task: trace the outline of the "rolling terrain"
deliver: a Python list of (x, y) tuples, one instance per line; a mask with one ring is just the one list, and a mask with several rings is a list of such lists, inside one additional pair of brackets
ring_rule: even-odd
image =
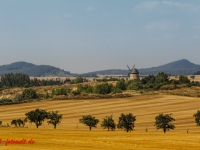
[[(157, 67), (145, 68), (140, 68), (140, 69), (136, 67), (141, 75), (147, 75), (151, 74), (155, 75), (159, 73), (160, 72), (164, 72), (168, 74), (175, 75), (193, 75), (195, 72), (200, 71), (200, 65), (195, 64), (191, 62), (186, 59), (182, 59), (180, 60), (179, 60), (162, 65), (156, 66)], [(130, 72), (129, 71), (128, 69), (107, 69), (109, 70), (105, 70), (90, 72), (87, 74), (93, 74), (108, 75), (112, 75), (117, 74), (126, 75)]]
[[(50, 149), (76, 149), (198, 149), (200, 145), (199, 141), (200, 139), (200, 128), (195, 125), (193, 115), (199, 108), (200, 102), (200, 98), (179, 96), (160, 94), (155, 95), (141, 95), (128, 98), (92, 100), (67, 100), (45, 101), (11, 105), (4, 105), (0, 106), (0, 118), (3, 122), (3, 126), (11, 122), (12, 119), (23, 118), (25, 117), (25, 113), (36, 108), (44, 109), (48, 111), (57, 110), (64, 115), (60, 125), (58, 125), (56, 130), (54, 130), (52, 125), (48, 125), (45, 121), (37, 130), (34, 124), (27, 124), (26, 128), (4, 127), (0, 127), (0, 138), (7, 139), (7, 138), (22, 139), (22, 138), (35, 140), (35, 144), (31, 145), (7, 145), (9, 146), (0, 145), (4, 149), (28, 149)], [(93, 128), (90, 132), (88, 127), (78, 123), (81, 116), (91, 114), (101, 121), (105, 116), (113, 114), (116, 124), (121, 113), (133, 113), (136, 117), (135, 128), (131, 133), (127, 133), (118, 129), (109, 132), (101, 128), (99, 123), (97, 128)], [(176, 126), (175, 130), (170, 131), (165, 134), (160, 130), (156, 130), (154, 123), (154, 117), (160, 113), (172, 113), (172, 116), (177, 120), (173, 122)], [(148, 129), (148, 133), (145, 132), (146, 128)]]
[(66, 76), (70, 74), (70, 72), (69, 71), (65, 71), (55, 67), (47, 65), (36, 65), (34, 64), (21, 61), (22, 62), (17, 62), (6, 65), (4, 65), (0, 66), (0, 75), (3, 75), (7, 73), (20, 73), (27, 74), (27, 75), (36, 77), (37, 76)]

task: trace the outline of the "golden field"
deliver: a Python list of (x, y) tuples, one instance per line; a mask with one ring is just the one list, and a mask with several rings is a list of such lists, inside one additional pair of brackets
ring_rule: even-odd
[[(3, 121), (3, 126), (11, 122), (12, 119), (23, 118), (25, 117), (25, 113), (36, 108), (44, 109), (48, 111), (54, 110), (52, 111), (58, 110), (63, 116), (61, 124), (57, 126), (57, 129), (53, 129), (53, 125), (48, 125), (45, 120), (44, 124), (37, 129), (34, 124), (27, 124), (26, 128), (4, 127), (0, 127), (0, 138), (5, 141), (9, 139), (19, 140), (24, 139), (28, 140), (33, 139), (35, 144), (10, 144), (5, 146), (4, 142), (0, 144), (0, 149), (4, 150), (15, 149), (23, 150), (28, 149), (58, 149), (56, 150), (65, 149), (120, 149), (140, 149), (138, 150), (148, 149), (152, 150), (157, 149), (200, 149), (200, 127), (197, 127), (194, 121), (193, 115), (200, 107), (200, 98), (180, 96), (161, 94), (153, 95), (140, 95), (128, 98), (89, 100), (68, 100), (46, 101), (9, 105), (0, 105), (0, 120)], [(136, 119), (134, 131), (127, 133), (118, 129), (109, 132), (100, 128), (100, 122), (96, 128), (92, 128), (92, 131), (89, 131), (89, 128), (79, 123), (79, 119), (83, 115), (92, 115), (99, 119), (101, 123), (103, 117), (113, 114), (115, 122), (117, 123), (118, 118), (121, 113), (133, 113), (136, 117)], [(175, 130), (170, 131), (165, 134), (160, 130), (156, 130), (154, 124), (155, 116), (160, 113), (172, 113), (172, 117), (176, 119), (174, 123), (176, 127)], [(145, 132), (146, 128), (149, 129), (147, 133)]]

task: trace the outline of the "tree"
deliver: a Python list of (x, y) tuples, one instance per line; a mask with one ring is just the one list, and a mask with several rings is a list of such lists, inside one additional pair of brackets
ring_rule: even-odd
[(123, 112), (119, 118), (118, 124), (117, 127), (121, 129), (123, 129), (127, 132), (132, 131), (135, 126), (134, 127), (134, 123), (136, 120), (136, 116), (132, 116), (134, 115), (131, 113), (127, 114), (123, 114)]
[(112, 114), (111, 116), (107, 116), (104, 118), (103, 119), (102, 124), (101, 122), (101, 127), (104, 127), (104, 129), (107, 128), (109, 132), (109, 128), (110, 129), (113, 131), (114, 131), (116, 127), (116, 123), (115, 125), (113, 118), (112, 119)]
[(28, 75), (20, 73), (8, 73), (1, 76), (1, 82), (2, 86), (13, 87), (20, 87), (29, 86), (30, 82), (30, 79)]
[(70, 84), (75, 84), (82, 83), (83, 82), (83, 78), (79, 76), (80, 77), (77, 77), (70, 82)]
[(195, 121), (198, 127), (199, 125), (200, 127), (200, 110), (198, 110), (197, 113), (196, 113), (192, 116), (195, 117)]
[(56, 125), (60, 123), (62, 118), (62, 114), (58, 114), (58, 111), (53, 112), (55, 111), (50, 111), (52, 112), (48, 112), (48, 114), (47, 119), (51, 119), (50, 120), (46, 122), (49, 124), (50, 124), (54, 125), (54, 129), (56, 129)]
[(23, 91), (22, 95), (23, 99), (37, 99), (38, 97), (35, 90), (34, 90), (30, 88), (31, 89), (27, 89), (23, 90)]
[(170, 116), (172, 115), (170, 114), (159, 114), (159, 115), (155, 117), (155, 121), (156, 119), (155, 123), (154, 127), (155, 125), (157, 129), (162, 129), (165, 134), (168, 129), (169, 132), (170, 129), (174, 129), (175, 127), (171, 122), (176, 120)]
[(93, 93), (94, 89), (93, 86), (89, 85), (86, 85), (78, 84), (77, 88), (77, 92), (82, 93), (80, 92), (89, 93)]
[(22, 123), (24, 123), (22, 119), (17, 119), (16, 121), (19, 127), (22, 127), (20, 126), (24, 124)]
[(112, 92), (113, 85), (111, 84), (105, 83), (101, 83), (103, 84), (99, 84), (95, 86), (94, 92), (97, 94), (104, 94), (102, 95), (108, 94)]
[(16, 128), (17, 126), (17, 120), (15, 119), (11, 121), (11, 125), (15, 125)]
[(116, 88), (121, 90), (125, 90), (126, 88), (125, 80), (124, 79), (120, 79), (122, 80), (117, 81), (116, 86)]
[(190, 83), (190, 81), (187, 76), (180, 75), (179, 78), (179, 83), (182, 84)]
[(162, 72), (158, 73), (158, 74), (155, 78), (155, 82), (160, 83), (165, 83), (169, 82), (169, 76), (163, 72)]
[(99, 120), (94, 117), (90, 115), (85, 115), (87, 116), (83, 116), (80, 120), (79, 118), (79, 122), (85, 124), (83, 125), (89, 126), (90, 132), (93, 126), (94, 127), (96, 128), (97, 123), (98, 125)]
[(37, 126), (41, 126), (43, 122), (47, 117), (47, 112), (45, 110), (37, 109), (39, 108), (36, 109), (26, 113), (25, 116), (26, 114), (27, 118), (30, 122), (31, 124), (32, 122), (35, 123), (37, 128), (39, 127)]
[(26, 122), (27, 122), (27, 117), (22, 120), (23, 122), (22, 123), (23, 128), (24, 127)]

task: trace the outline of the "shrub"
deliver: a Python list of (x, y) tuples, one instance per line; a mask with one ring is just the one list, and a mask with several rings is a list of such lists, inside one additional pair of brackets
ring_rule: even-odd
[(70, 82), (70, 84), (75, 84), (82, 83), (83, 82), (83, 78), (79, 76), (80, 77), (77, 77)]
[(18, 94), (14, 97), (14, 101), (19, 102), (24, 100), (23, 95), (22, 94)]
[(13, 101), (9, 98), (2, 98), (1, 100), (0, 98), (0, 103), (12, 103)]
[(83, 85), (79, 84), (77, 87), (77, 91), (81, 93), (81, 92), (88, 93), (93, 93), (94, 89), (92, 86), (88, 85)]
[(104, 83), (96, 85), (94, 90), (96, 94), (103, 94), (103, 95), (111, 93), (113, 88), (113, 85), (107, 83)]
[(122, 93), (122, 90), (118, 88), (115, 87), (113, 91), (112, 90), (112, 94), (121, 93)]
[(123, 79), (119, 80), (116, 84), (116, 89), (125, 90), (126, 88), (125, 80)]
[(132, 81), (129, 85), (128, 83), (127, 90), (136, 90), (143, 89), (143, 87), (138, 81), (134, 80), (133, 79), (133, 83)]
[(180, 75), (179, 78), (179, 83), (181, 84), (190, 83), (190, 81), (187, 76)]
[(68, 88), (55, 88), (57, 89), (52, 89), (52, 95), (68, 95), (66, 94), (70, 93), (71, 90)]
[(38, 98), (38, 94), (37, 96), (36, 91), (30, 88), (31, 89), (25, 89), (22, 94), (23, 98), (26, 99), (37, 99)]

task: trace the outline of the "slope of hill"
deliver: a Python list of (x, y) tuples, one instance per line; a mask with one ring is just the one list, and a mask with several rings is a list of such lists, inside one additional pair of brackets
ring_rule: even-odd
[(0, 66), (0, 75), (1, 75), (12, 72), (15, 73), (22, 73), (26, 74), (30, 76), (38, 76), (36, 77), (43, 76), (65, 76), (71, 73), (69, 71), (65, 71), (55, 67), (47, 65), (34, 65), (34, 64), (21, 61), (22, 62), (17, 62), (6, 65), (4, 65)]
[(181, 60), (175, 61), (161, 66), (155, 67), (150, 68), (140, 69), (139, 70), (141, 74), (157, 74), (159, 72), (163, 72), (174, 75), (181, 75), (179, 74), (186, 75), (192, 75), (199, 70), (200, 70), (200, 65), (197, 65), (185, 59), (183, 59)]
[[(175, 75), (181, 75), (179, 74), (186, 75), (193, 75), (195, 72), (200, 71), (200, 65), (197, 65), (185, 59), (180, 60), (176, 61), (167, 64), (156, 67), (148, 68), (138, 69), (140, 75), (144, 75), (153, 74), (155, 75), (159, 73), (160, 72), (164, 72), (168, 74)], [(101, 71), (89, 72), (91, 73), (105, 75), (118, 74), (127, 75), (129, 72), (127, 68), (127, 70), (117, 69), (111, 69), (107, 70), (103, 70)]]

